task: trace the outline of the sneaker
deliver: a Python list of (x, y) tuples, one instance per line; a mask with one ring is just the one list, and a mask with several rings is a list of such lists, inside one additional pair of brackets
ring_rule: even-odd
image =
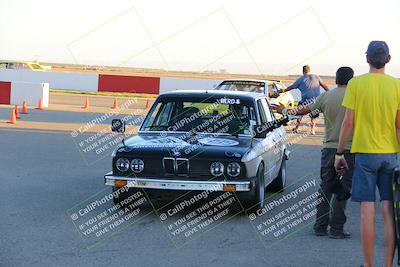
[(341, 232), (330, 232), (329, 234), (329, 238), (336, 239), (342, 239), (349, 238), (351, 237), (350, 233), (349, 233), (345, 231)]
[(327, 236), (328, 235), (327, 230), (314, 230), (314, 234), (317, 236)]

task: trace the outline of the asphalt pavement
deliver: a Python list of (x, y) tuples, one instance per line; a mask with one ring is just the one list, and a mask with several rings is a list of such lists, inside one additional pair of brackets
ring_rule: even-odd
[[(87, 161), (68, 131), (54, 131), (20, 130), (0, 128), (0, 212), (1, 216), (0, 231), (0, 266), (219, 266), (359, 266), (362, 262), (359, 231), (359, 212), (357, 203), (349, 203), (347, 213), (349, 218), (345, 228), (352, 234), (352, 238), (344, 240), (333, 240), (326, 237), (317, 237), (312, 234), (312, 225), (314, 218), (307, 218), (298, 225), (292, 224), (291, 233), (282, 233), (277, 237), (270, 234), (265, 236), (258, 230), (259, 221), (250, 219), (251, 211), (244, 211), (239, 200), (235, 198), (228, 215), (221, 214), (214, 218), (214, 223), (198, 232), (191, 230), (178, 238), (170, 231), (178, 221), (171, 217), (170, 221), (161, 219), (163, 212), (189, 196), (174, 196), (169, 200), (167, 195), (152, 201), (152, 191), (149, 196), (145, 191), (146, 202), (140, 205), (140, 215), (130, 213), (129, 222), (120, 227), (115, 223), (112, 233), (87, 238), (81, 229), (89, 229), (73, 218), (74, 214), (94, 200), (100, 200), (112, 191), (104, 185), (103, 175), (111, 169), (110, 152), (100, 153), (95, 160)], [(287, 163), (288, 179), (288, 187), (285, 192), (277, 195), (268, 194), (269, 203), (293, 192), (308, 181), (319, 181), (320, 153), (321, 134), (314, 137), (305, 137), (309, 141), (291, 146), (292, 153)], [(377, 219), (376, 256), (378, 263), (382, 263), (383, 255), (383, 222), (378, 214)], [(293, 206), (293, 202), (286, 201), (272, 212), (283, 211)], [(200, 209), (212, 199), (219, 200), (218, 196), (210, 196), (196, 204)], [(192, 213), (188, 210), (182, 210), (182, 216), (188, 219)], [(270, 217), (268, 212), (259, 219), (265, 222)]]

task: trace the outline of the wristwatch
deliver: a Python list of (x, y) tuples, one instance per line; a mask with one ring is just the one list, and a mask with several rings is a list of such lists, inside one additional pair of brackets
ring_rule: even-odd
[(340, 153), (336, 152), (335, 156), (335, 160), (340, 160), (344, 159), (344, 153), (342, 152)]

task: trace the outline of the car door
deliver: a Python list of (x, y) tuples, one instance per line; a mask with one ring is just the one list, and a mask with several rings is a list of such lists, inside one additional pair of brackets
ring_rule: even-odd
[[(271, 173), (272, 179), (273, 179), (278, 175), (280, 168), (282, 160), (284, 150), (285, 140), (285, 131), (283, 126), (282, 126), (278, 128), (269, 133), (270, 134), (271, 142), (274, 144), (272, 150), (272, 159), (273, 165)], [(265, 112), (270, 114), (271, 116), (272, 121), (277, 119), (274, 115), (271, 106), (268, 101), (268, 99), (264, 99), (267, 100), (264, 102)]]
[[(287, 107), (294, 107), (294, 99), (292, 93), (290, 93), (294, 91), (286, 91), (288, 92), (280, 93), (279, 95), (276, 99), (277, 101), (282, 103)], [(287, 87), (282, 83), (276, 83), (277, 88), (278, 92), (282, 92)]]
[[(269, 184), (275, 177), (274, 175), (276, 171), (275, 160), (276, 162), (276, 157), (274, 154), (275, 141), (274, 140), (274, 132), (269, 132), (266, 136), (261, 142), (262, 150), (262, 157), (265, 165), (264, 168), (265, 174), (266, 184)], [(268, 103), (265, 97), (264, 97), (257, 100), (257, 105), (261, 124), (271, 123), (274, 119), (269, 109)]]

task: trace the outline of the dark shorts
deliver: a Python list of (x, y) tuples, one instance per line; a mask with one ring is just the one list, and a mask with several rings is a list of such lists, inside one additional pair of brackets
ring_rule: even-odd
[[(309, 117), (312, 119), (320, 118), (319, 117), (320, 112), (317, 110), (316, 110), (309, 113)], [(308, 100), (303, 100), (299, 101), (298, 106), (301, 105), (309, 105), (314, 100), (316, 99), (306, 99)]]
[(375, 194), (376, 192), (376, 188), (378, 188), (380, 196), (380, 201), (384, 200), (393, 201), (392, 183), (392, 175), (393, 169), (399, 166), (399, 158), (398, 154), (356, 154), (352, 188), (352, 200), (356, 202), (375, 202), (376, 198)]

